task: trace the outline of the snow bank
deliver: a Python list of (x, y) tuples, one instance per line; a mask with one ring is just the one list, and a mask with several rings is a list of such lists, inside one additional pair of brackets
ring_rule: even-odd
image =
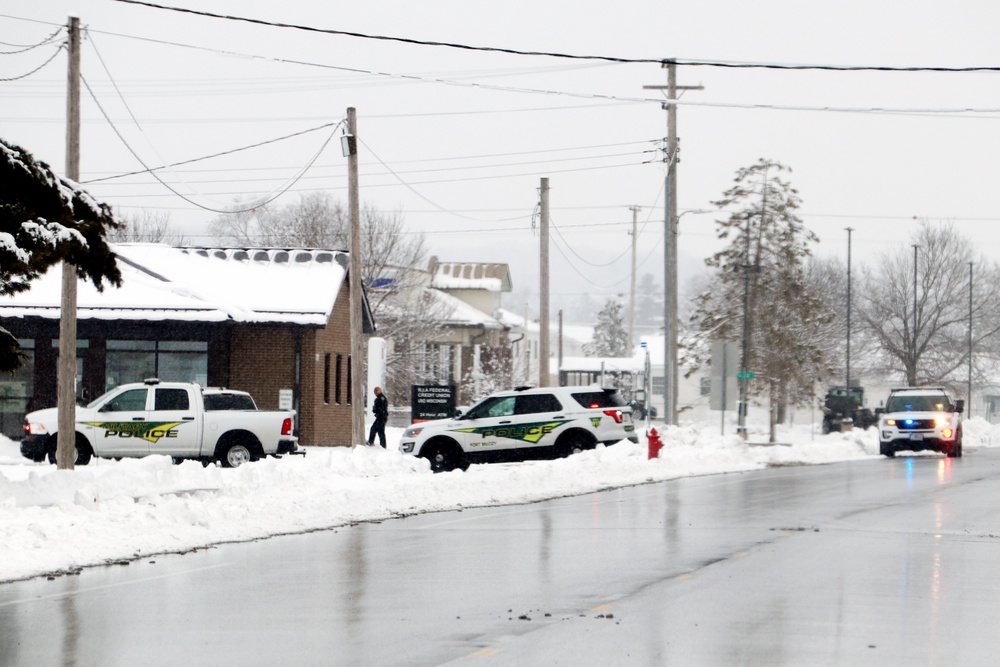
[[(17, 444), (0, 436), (0, 582), (168, 552), (180, 552), (213, 544), (330, 528), (357, 522), (468, 507), (516, 504), (682, 477), (758, 469), (771, 465), (801, 465), (877, 457), (878, 447), (875, 431), (818, 435), (808, 426), (781, 430), (778, 445), (748, 444), (735, 435), (719, 436), (717, 427), (701, 424), (665, 428), (660, 458), (649, 461), (645, 436), (638, 445), (624, 442), (559, 460), (470, 466), (469, 470), (433, 475), (425, 461), (395, 451), (402, 429), (387, 429), (390, 448), (308, 448), (308, 456), (268, 459), (232, 470), (190, 462), (174, 466), (166, 456), (116, 462), (99, 460), (71, 471), (60, 471), (47, 464), (35, 464), (20, 457)], [(1000, 429), (978, 418), (966, 422), (965, 450), (1000, 445)], [(763, 433), (750, 431), (750, 443), (765, 442)]]

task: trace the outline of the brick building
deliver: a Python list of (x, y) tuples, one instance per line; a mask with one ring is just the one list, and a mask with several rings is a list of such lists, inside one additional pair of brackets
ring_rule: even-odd
[[(278, 409), (280, 395), (291, 393), (300, 443), (307, 445), (351, 445), (350, 335), (348, 253), (324, 249), (172, 247), (160, 244), (115, 244), (123, 279), (122, 287), (97, 292), (90, 283), (81, 282), (78, 289), (77, 394), (81, 401), (90, 401), (116, 385), (152, 377), (249, 391), (261, 409)], [(0, 321), (19, 341), (30, 358), (15, 376), (0, 376), (0, 429), (6, 435), (19, 438), (21, 422), (26, 411), (56, 405), (61, 268), (57, 267), (33, 283), (29, 292), (0, 298)], [(367, 299), (362, 306), (365, 334), (375, 332)]]

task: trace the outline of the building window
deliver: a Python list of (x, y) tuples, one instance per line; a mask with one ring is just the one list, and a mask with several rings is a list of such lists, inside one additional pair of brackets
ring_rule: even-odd
[(330, 404), (331, 357), (330, 353), (324, 353), (324, 366), (323, 389), (323, 398), (324, 404)]
[(208, 343), (203, 341), (142, 341), (108, 340), (107, 344), (105, 389), (109, 390), (124, 383), (135, 382), (154, 377), (164, 381), (175, 381), (191, 382), (207, 385), (208, 363)]
[[(78, 339), (76, 342), (76, 366), (75, 391), (78, 403), (89, 403), (92, 397), (87, 394), (85, 384), (83, 380), (87, 363), (87, 355), (89, 347), (89, 340), (82, 340)], [(57, 338), (51, 341), (53, 349), (58, 350), (60, 346), (60, 340)], [(33, 347), (34, 341), (31, 341)]]
[(700, 378), (700, 396), (710, 396), (711, 392), (711, 377), (705, 377)]
[(11, 374), (0, 374), (0, 432), (7, 437), (20, 439), (23, 435), (23, 419), (25, 414), (31, 410), (46, 406), (29, 405), (34, 391), (33, 385), (35, 350), (35, 341), (31, 339), (17, 339), (22, 351), (27, 357), (20, 369)]
[(341, 403), (342, 371), (342, 355), (337, 353), (336, 357), (334, 386), (335, 396), (335, 403), (339, 405)]
[(658, 395), (662, 396), (665, 394), (664, 381), (664, 376), (653, 376), (651, 379), (651, 390), (654, 395)]
[(347, 367), (347, 380), (346, 401), (348, 405), (352, 403), (352, 356), (348, 354), (346, 368)]

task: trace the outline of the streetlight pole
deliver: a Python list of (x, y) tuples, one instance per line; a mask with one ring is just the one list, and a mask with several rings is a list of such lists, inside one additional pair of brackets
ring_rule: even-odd
[(912, 357), (913, 371), (912, 384), (915, 385), (917, 381), (917, 352), (918, 348), (917, 341), (917, 328), (918, 324), (917, 311), (917, 292), (918, 270), (918, 254), (919, 244), (913, 244), (914, 255), (913, 264), (913, 323), (912, 344)]

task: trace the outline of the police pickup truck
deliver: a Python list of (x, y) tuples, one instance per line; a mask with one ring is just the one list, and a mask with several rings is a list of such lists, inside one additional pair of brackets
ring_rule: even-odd
[[(87, 405), (76, 407), (75, 461), (77, 465), (85, 465), (95, 456), (105, 458), (140, 457), (155, 454), (171, 456), (174, 460), (193, 459), (208, 462), (217, 461), (225, 467), (233, 467), (270, 455), (298, 452), (297, 437), (292, 434), (294, 411), (258, 411), (249, 393), (226, 389), (205, 387), (192, 383), (166, 382), (150, 379), (140, 383), (120, 385)], [(26, 414), (20, 450), (24, 457), (39, 462), (47, 458), (55, 463), (58, 423), (57, 408), (50, 408)]]

